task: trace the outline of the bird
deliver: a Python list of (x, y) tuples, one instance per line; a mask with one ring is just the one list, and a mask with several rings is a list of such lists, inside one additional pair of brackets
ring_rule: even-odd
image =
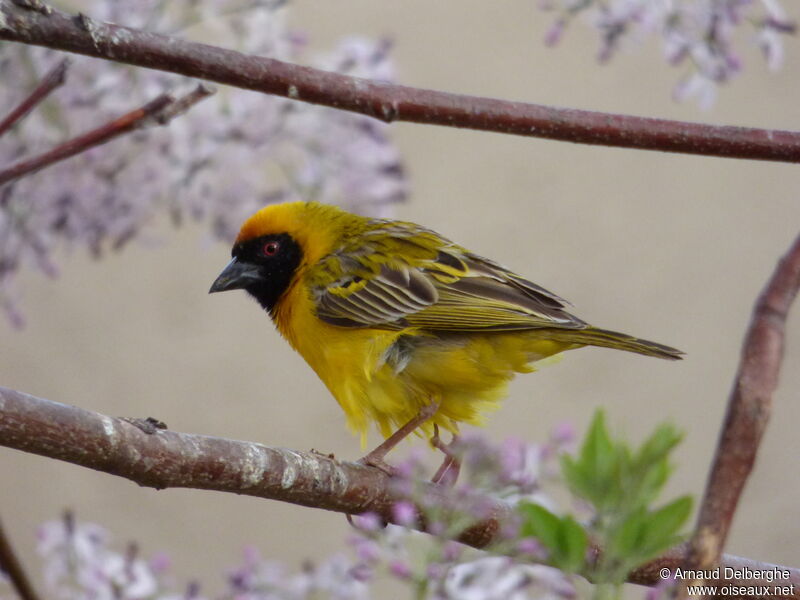
[(506, 395), (508, 382), (519, 373), (527, 373), (564, 351), (592, 345), (673, 360), (680, 359), (684, 353), (674, 348), (614, 331), (594, 327), (569, 312), (565, 300), (494, 261), (470, 251), (430, 229), (410, 222), (361, 216), (329, 204), (297, 201), (265, 206), (244, 222), (232, 247), (232, 258), (210, 287), (209, 293), (243, 289), (268, 312), (278, 331), (318, 375), (343, 410), (350, 430), (361, 436), (362, 450), (373, 423), (386, 440), (363, 458), (361, 462), (388, 470), (385, 454), (411, 433), (427, 436), (440, 448), (439, 428), (458, 435), (460, 423), (482, 425), (485, 416)]

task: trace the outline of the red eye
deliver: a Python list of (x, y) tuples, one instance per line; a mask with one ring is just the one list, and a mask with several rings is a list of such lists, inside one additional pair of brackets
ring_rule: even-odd
[(279, 252), (280, 248), (280, 243), (277, 241), (269, 241), (264, 244), (263, 249), (263, 254), (266, 256), (275, 256)]

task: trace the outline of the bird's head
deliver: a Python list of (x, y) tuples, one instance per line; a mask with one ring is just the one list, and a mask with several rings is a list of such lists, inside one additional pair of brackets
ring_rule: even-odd
[(219, 275), (210, 288), (209, 293), (221, 292), (236, 289), (244, 289), (251, 295), (267, 310), (272, 312), (281, 297), (304, 267), (314, 264), (334, 248), (338, 231), (338, 224), (344, 216), (353, 216), (333, 206), (302, 202), (294, 202), (267, 206), (250, 217), (243, 225), (232, 248), (232, 259)]

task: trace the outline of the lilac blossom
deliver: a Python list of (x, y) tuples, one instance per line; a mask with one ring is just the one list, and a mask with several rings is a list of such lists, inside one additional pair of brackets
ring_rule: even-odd
[(160, 577), (164, 572), (153, 569), (150, 563), (141, 558), (135, 545), (130, 545), (124, 553), (117, 552), (109, 546), (110, 538), (107, 532), (97, 525), (77, 522), (68, 514), (64, 519), (44, 523), (39, 529), (37, 549), (44, 561), (44, 583), (49, 593), (48, 597), (70, 600), (144, 600), (158, 597), (162, 587)]
[(489, 556), (467, 563), (457, 564), (448, 572), (443, 585), (443, 594), (440, 598), (450, 600), (526, 600), (534, 597), (538, 599), (570, 599), (576, 597), (575, 588), (564, 575), (556, 569), (541, 565), (520, 564), (507, 557)]
[[(22, 321), (14, 278), (19, 269), (32, 267), (52, 277), (57, 275), (61, 248), (87, 248), (94, 257), (121, 248), (134, 238), (147, 241), (147, 228), (159, 214), (168, 213), (177, 224), (186, 219), (204, 221), (210, 225), (211, 238), (230, 242), (244, 218), (268, 202), (306, 200), (336, 203), (357, 212), (387, 217), (392, 204), (405, 200), (408, 187), (400, 155), (389, 138), (386, 125), (371, 118), (248, 91), (224, 88), (165, 127), (153, 127), (127, 135), (0, 188), (0, 306), (16, 325)], [(177, 95), (192, 85), (188, 79), (173, 74), (74, 57), (65, 84), (3, 137), (0, 147), (0, 167), (34, 155), (144, 104), (166, 90)], [(296, 62), (306, 59), (306, 39), (286, 26), (286, 2), (279, 0), (207, 0), (203, 2), (170, 3), (165, 0), (125, 2), (90, 1), (84, 11), (94, 18), (188, 37), (199, 36), (244, 52)], [(50, 50), (6, 43), (0, 49), (0, 115), (18, 104), (59, 56)], [(328, 53), (309, 57), (314, 66), (388, 82), (394, 75), (387, 41), (348, 37)]]
[(674, 88), (673, 97), (679, 101), (693, 99), (705, 110), (714, 103), (719, 86), (736, 76), (744, 65), (736, 47), (738, 31), (746, 29), (750, 32), (750, 40), (760, 48), (769, 69), (776, 70), (781, 67), (783, 58), (783, 36), (794, 33), (796, 26), (787, 16), (778, 0), (612, 0), (608, 2), (597, 0), (549, 0), (540, 4), (541, 9), (556, 13), (555, 21), (545, 35), (545, 42), (549, 47), (558, 43), (570, 23), (581, 15), (598, 33), (600, 38), (598, 61), (605, 62), (612, 58), (623, 45), (642, 41), (653, 34), (660, 37), (666, 62), (674, 66), (683, 65), (687, 69)]
[(249, 600), (309, 600), (313, 599), (338, 600), (367, 600), (369, 591), (367, 584), (359, 576), (354, 563), (347, 557), (336, 555), (317, 564), (308, 563), (299, 571), (292, 573), (281, 563), (263, 560), (255, 549), (249, 549), (246, 553), (243, 565), (231, 571), (228, 577), (228, 590), (223, 594), (222, 599)]

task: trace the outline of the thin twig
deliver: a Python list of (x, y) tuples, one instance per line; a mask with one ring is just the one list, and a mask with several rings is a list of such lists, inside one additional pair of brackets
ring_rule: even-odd
[(6, 133), (11, 127), (22, 119), (54, 90), (63, 84), (66, 79), (66, 72), (69, 65), (69, 59), (64, 58), (60, 61), (48, 72), (34, 90), (0, 122), (0, 136)]
[(213, 86), (202, 83), (196, 86), (194, 90), (174, 100), (170, 105), (166, 107), (155, 116), (157, 122), (161, 125), (167, 124), (171, 120), (185, 113), (189, 110), (196, 104), (207, 97), (217, 92)]
[(753, 467), (760, 442), (771, 412), (772, 395), (777, 386), (784, 348), (785, 323), (790, 307), (800, 288), (800, 236), (798, 236), (786, 254), (780, 261), (755, 304), (749, 328), (744, 341), (738, 372), (729, 398), (727, 411), (693, 537), (690, 542), (685, 565), (686, 569), (711, 569), (718, 564), (742, 490)]
[[(392, 507), (396, 499), (391, 490), (390, 479), (382, 470), (350, 462), (339, 461), (324, 455), (263, 446), (259, 444), (162, 430), (150, 435), (124, 420), (43, 399), (0, 387), (0, 445), (72, 463), (129, 479), (140, 485), (160, 489), (174, 487), (214, 490), (248, 495), (349, 514), (375, 512), (388, 522), (394, 522)], [(513, 508), (500, 501), (486, 499), (481, 505), (492, 505), (491, 517), (470, 526), (457, 537), (458, 541), (479, 548), (486, 547), (495, 540), (504, 520), (512, 514)], [(630, 573), (629, 582), (652, 586), (662, 581), (661, 568), (675, 569), (684, 553), (683, 548), (676, 548)], [(791, 575), (784, 583), (796, 585), (793, 598), (800, 599), (800, 570), (732, 556), (723, 556), (723, 564), (733, 568), (765, 571), (775, 568)], [(441, 486), (429, 484), (424, 494), (434, 501), (447, 493)], [(752, 585), (753, 579), (732, 580), (734, 585)]]
[(22, 160), (0, 170), (0, 186), (92, 148), (132, 131), (154, 124), (164, 125), (176, 116), (183, 113), (192, 105), (213, 93), (213, 89), (201, 84), (196, 89), (180, 99), (176, 99), (168, 94), (163, 94), (144, 105), (95, 129), (75, 137), (35, 157)]
[(0, 571), (5, 572), (21, 600), (39, 600), (39, 599), (24, 570), (11, 544), (0, 520)]
[(262, 57), (250, 56), (229, 50), (93, 20), (83, 15), (76, 16), (53, 10), (48, 14), (22, 9), (8, 0), (0, 0), (0, 39), (31, 44), (184, 75), (363, 114), (388, 122), (403, 121), (432, 124), (590, 144), (735, 158), (789, 162), (800, 162), (800, 132), (719, 126), (583, 111), (449, 93), (390, 84), (333, 73)]

